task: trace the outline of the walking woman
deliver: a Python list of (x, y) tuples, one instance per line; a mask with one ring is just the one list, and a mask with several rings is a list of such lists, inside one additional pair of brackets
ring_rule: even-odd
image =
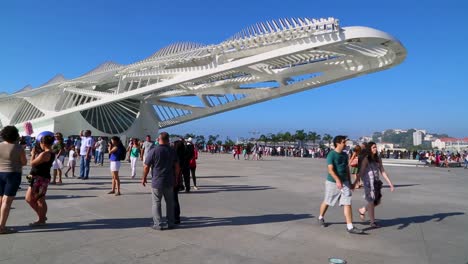
[[(52, 148), (56, 158), (53, 163), (53, 177), (51, 183), (52, 184), (62, 184), (62, 170), (64, 166), (64, 162), (66, 154), (65, 146), (62, 133), (58, 132), (56, 133), (55, 134), (55, 139), (56, 141)], [(57, 175), (58, 177), (58, 181), (56, 181)]]
[(12, 203), (16, 195), (18, 189), (21, 183), (22, 167), (26, 165), (27, 162), (25, 152), (22, 146), (18, 144), (19, 135), (18, 130), (15, 126), (6, 126), (0, 133), (1, 137), (6, 141), (0, 143), (0, 234), (7, 234), (16, 232), (16, 230), (11, 228), (7, 228), (6, 225)]
[[(110, 192), (107, 193), (110, 194), (115, 194), (115, 196), (117, 196), (121, 195), (120, 188), (119, 170), (121, 165), (120, 157), (124, 154), (126, 153), (125, 147), (123, 146), (121, 141), (119, 137), (115, 136), (114, 135), (111, 139), (111, 144), (109, 145), (109, 149), (108, 149), (110, 157), (110, 169), (112, 177), (112, 188)], [(117, 188), (117, 193), (116, 191)]]
[(134, 137), (132, 146), (130, 148), (130, 153), (131, 169), (132, 169), (131, 173), (131, 177), (133, 180), (136, 176), (136, 165), (139, 158), (141, 154), (141, 150), (140, 145), (138, 139), (135, 138)]
[(381, 201), (382, 196), (381, 191), (382, 186), (382, 182), (380, 179), (380, 175), (384, 178), (390, 187), (390, 189), (393, 193), (394, 187), (383, 167), (382, 162), (378, 155), (376, 143), (370, 141), (367, 145), (367, 156), (362, 160), (360, 169), (359, 174), (359, 178), (361, 178), (364, 184), (365, 198), (367, 205), (363, 207), (358, 209), (360, 216), (361, 220), (365, 220), (365, 213), (368, 212), (370, 220), (370, 226), (374, 228), (380, 227), (375, 221), (375, 207), (379, 205)]
[(362, 187), (361, 182), (362, 181), (358, 180), (359, 166), (358, 167), (359, 162), (358, 158), (361, 151), (361, 147), (358, 145), (354, 147), (351, 157), (349, 160), (349, 165), (351, 168), (350, 173), (352, 174), (355, 181), (355, 188), (358, 189), (361, 187)]
[(42, 137), (40, 140), (40, 147), (43, 151), (31, 159), (30, 186), (27, 191), (25, 198), (26, 201), (36, 213), (38, 217), (38, 220), (29, 224), (32, 227), (46, 225), (47, 213), (46, 193), (51, 177), (50, 170), (55, 159), (55, 155), (51, 148), (55, 138), (51, 136), (47, 135)]
[(191, 144), (192, 148), (189, 148), (191, 152), (193, 148), (193, 155), (189, 162), (189, 166), (195, 190), (199, 190), (198, 189), (196, 178), (196, 168), (197, 166), (196, 161), (198, 158), (198, 151), (196, 147), (192, 144), (191, 143), (191, 138), (189, 138), (188, 145), (189, 147)]

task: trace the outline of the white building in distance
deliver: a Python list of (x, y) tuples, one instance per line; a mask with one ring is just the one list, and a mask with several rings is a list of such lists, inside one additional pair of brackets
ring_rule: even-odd
[(416, 146), (421, 145), (423, 141), (424, 134), (422, 130), (418, 130), (414, 132), (413, 133), (413, 145)]

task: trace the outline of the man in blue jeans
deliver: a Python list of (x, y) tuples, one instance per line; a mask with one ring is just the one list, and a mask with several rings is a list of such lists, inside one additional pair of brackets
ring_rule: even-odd
[(174, 188), (176, 181), (176, 175), (179, 175), (180, 170), (176, 153), (174, 149), (169, 146), (169, 134), (166, 132), (161, 132), (158, 138), (159, 145), (150, 149), (144, 162), (143, 176), (141, 182), (143, 186), (146, 186), (147, 178), (151, 167), (152, 175), (152, 181), (151, 185), (152, 189), (152, 210), (154, 225), (151, 227), (156, 230), (163, 230), (166, 224), (162, 217), (161, 203), (163, 196), (166, 203), (166, 208), (167, 228), (172, 230), (175, 226), (174, 207)]
[(84, 131), (84, 130), (80, 132), (81, 141), (80, 154), (80, 174), (79, 178), (82, 179), (88, 179), (89, 175), (90, 166), (90, 162), (92, 155), (92, 151), (94, 144), (93, 140), (91, 136), (91, 131), (89, 130)]

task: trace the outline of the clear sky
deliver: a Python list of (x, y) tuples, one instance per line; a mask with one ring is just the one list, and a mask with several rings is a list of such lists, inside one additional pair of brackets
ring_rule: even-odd
[(217, 134), (233, 138), (251, 136), (249, 132), (272, 133), (291, 131), (301, 129), (334, 135), (343, 134), (356, 137), (391, 128), (420, 128), (435, 133), (446, 133), (455, 137), (468, 137), (468, 51), (466, 47), (468, 39), (468, 2), (459, 0), (433, 1), (312, 1), (308, 0), (230, 1), (211, 0), (207, 1), (144, 1), (140, 0), (124, 1), (48, 1), (18, 1), (3, 1), (0, 10), (0, 92), (12, 93), (29, 84), (35, 87), (42, 85), (59, 72), (69, 79), (78, 77), (105, 61), (114, 61), (121, 64), (129, 64), (147, 57), (158, 50), (174, 42), (187, 41), (209, 44), (218, 44), (246, 27), (258, 22), (286, 17), (339, 18), (341, 26), (368, 26), (390, 33), (402, 42), (408, 53), (406, 60), (401, 64), (391, 69), (340, 82), (169, 128), (167, 130), (173, 133)]

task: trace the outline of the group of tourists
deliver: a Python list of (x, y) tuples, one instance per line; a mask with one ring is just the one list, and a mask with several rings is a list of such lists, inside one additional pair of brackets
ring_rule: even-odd
[[(152, 142), (150, 134), (146, 137), (146, 141), (140, 144), (137, 139), (132, 139), (126, 149), (119, 137), (113, 136), (108, 145), (104, 138), (99, 138), (96, 143), (91, 136), (91, 130), (84, 130), (79, 133), (81, 138), (69, 146), (64, 143), (63, 136), (60, 132), (40, 134), (36, 137), (34, 146), (31, 150), (30, 164), (31, 168), (27, 176), (29, 187), (24, 198), (37, 215), (37, 219), (29, 224), (30, 227), (45, 226), (47, 219), (47, 210), (46, 195), (49, 184), (62, 184), (62, 172), (64, 165), (65, 157), (68, 156), (68, 170), (63, 174), (67, 177), (71, 169), (73, 177), (77, 158), (80, 158), (80, 172), (78, 178), (85, 180), (89, 178), (91, 158), (94, 154), (96, 158), (95, 163), (102, 166), (104, 149), (101, 147), (106, 147), (109, 154), (109, 165), (112, 178), (111, 190), (107, 193), (117, 196), (121, 195), (119, 172), (122, 161), (126, 160), (127, 152), (131, 162), (131, 178), (136, 178), (135, 164), (137, 159), (142, 160), (144, 165), (141, 183), (145, 186), (147, 175), (151, 170), (152, 178), (153, 217), (155, 221), (154, 228), (161, 229), (165, 226), (161, 216), (161, 200), (163, 196), (167, 204), (167, 211), (168, 227), (171, 228), (180, 223), (180, 205), (178, 199), (178, 191), (191, 192), (190, 177), (193, 181), (193, 189), (198, 190), (196, 179), (196, 161), (199, 153), (192, 143), (190, 138), (186, 140), (180, 139), (169, 145), (169, 135), (164, 132), (160, 134), (156, 143)], [(22, 176), (22, 169), (27, 163), (25, 148), (19, 142), (20, 136), (17, 128), (13, 126), (6, 126), (1, 131), (0, 136), (4, 140), (0, 145), (0, 234), (16, 233), (15, 229), (6, 227), (11, 205), (20, 187)]]

